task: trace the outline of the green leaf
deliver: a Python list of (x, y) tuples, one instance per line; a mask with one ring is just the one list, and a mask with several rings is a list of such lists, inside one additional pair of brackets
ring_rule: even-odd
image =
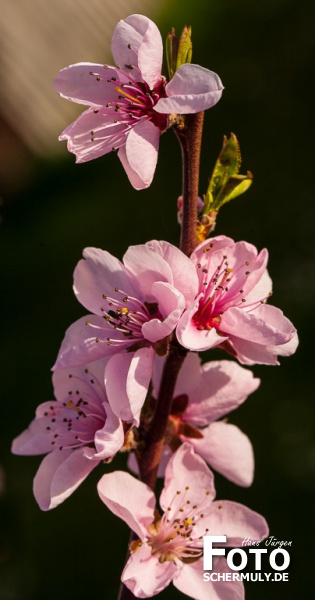
[(223, 147), (218, 157), (210, 180), (208, 189), (204, 197), (204, 203), (203, 214), (207, 215), (211, 212), (218, 212), (222, 205), (243, 193), (250, 187), (253, 179), (252, 173), (249, 170), (246, 175), (238, 175), (241, 163), (241, 156), (239, 144), (236, 135), (232, 133), (229, 139), (224, 135)]

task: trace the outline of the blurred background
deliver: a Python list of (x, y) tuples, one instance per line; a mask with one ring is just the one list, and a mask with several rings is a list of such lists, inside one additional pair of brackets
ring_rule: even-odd
[[(115, 153), (83, 165), (75, 165), (74, 158), (57, 139), (59, 132), (81, 112), (81, 107), (61, 99), (52, 89), (52, 80), (60, 68), (79, 61), (111, 62), (110, 40), (116, 21), (138, 11), (155, 20), (164, 38), (173, 25), (178, 33), (185, 24), (193, 26), (193, 61), (218, 72), (226, 88), (220, 103), (206, 114), (199, 193), (204, 193), (224, 135), (233, 131), (241, 142), (243, 170), (252, 170), (255, 181), (249, 192), (222, 208), (215, 233), (246, 240), (270, 251), (269, 270), (274, 282), (273, 302), (295, 323), (302, 341), (295, 356), (281, 360), (281, 367), (254, 367), (254, 373), (262, 379), (261, 388), (229, 418), (252, 439), (257, 460), (254, 485), (246, 491), (216, 476), (217, 496), (242, 502), (265, 515), (272, 535), (281, 540), (292, 540), (289, 583), (247, 583), (246, 600), (312, 598), (314, 559), (315, 424), (313, 347), (314, 333), (313, 310), (315, 287), (313, 172), (314, 155), (313, 104), (314, 77), (315, 5), (309, 0), (224, 0), (154, 0), (88, 0), (1, 0), (0, 45), (0, 157), (2, 324), (0, 452), (0, 600), (61, 600), (116, 599), (128, 536), (126, 525), (110, 514), (96, 495), (95, 486), (105, 469), (100, 466), (64, 504), (49, 513), (41, 513), (32, 495), (32, 481), (41, 457), (18, 457), (10, 454), (11, 440), (28, 425), (38, 404), (53, 397), (50, 371), (66, 328), (85, 312), (72, 293), (72, 272), (85, 246), (101, 247), (121, 258), (127, 247), (156, 237), (178, 244), (179, 230), (176, 220), (176, 201), (181, 192), (179, 143), (171, 131), (162, 136), (158, 168), (151, 188), (138, 193), (131, 188)], [(171, 586), (159, 597), (172, 600), (184, 597)], [(119, 457), (111, 468), (124, 468), (124, 457)], [(217, 351), (206, 358), (225, 357)]]

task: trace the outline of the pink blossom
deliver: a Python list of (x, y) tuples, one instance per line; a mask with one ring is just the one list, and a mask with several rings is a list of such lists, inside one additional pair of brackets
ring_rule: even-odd
[(122, 423), (112, 411), (108, 403), (103, 381), (104, 359), (90, 365), (56, 371), (53, 375), (53, 383), (56, 400), (45, 402), (37, 408), (36, 416), (28, 428), (13, 441), (12, 450), (14, 454), (27, 455), (47, 454), (41, 463), (34, 480), (34, 495), (41, 509), (48, 510), (57, 506), (69, 496), (101, 461), (110, 460), (122, 446), (124, 442), (124, 433)]
[(266, 268), (268, 257), (267, 249), (263, 249), (259, 254), (254, 246), (244, 241), (235, 243), (232, 239), (222, 236), (217, 236), (200, 244), (191, 255), (191, 259), (196, 268), (199, 281), (195, 300), (183, 315), (177, 327), (177, 338), (183, 346), (192, 350), (200, 351), (219, 346), (238, 358), (242, 364), (278, 364), (277, 356), (288, 356), (294, 352), (298, 344), (298, 340), (295, 328), (279, 308), (265, 304), (271, 294), (272, 284)]
[(62, 97), (89, 107), (81, 116), (64, 130), (59, 139), (68, 141), (68, 150), (76, 155), (77, 162), (85, 162), (103, 155), (113, 150), (118, 150), (118, 156), (133, 187), (140, 189), (148, 187), (152, 181), (157, 161), (160, 134), (169, 126), (168, 116), (175, 113), (182, 114), (197, 113), (213, 106), (220, 99), (223, 88), (221, 81), (215, 73), (197, 65), (183, 64), (176, 72), (171, 81), (167, 83), (161, 72), (163, 49), (161, 35), (155, 24), (145, 16), (135, 14), (119, 22), (116, 27), (112, 39), (112, 53), (117, 66), (89, 63), (77, 63), (60, 71), (55, 81), (55, 89)]
[[(185, 359), (177, 380), (165, 438), (166, 442), (159, 468), (158, 476), (164, 476), (165, 467), (172, 453), (180, 446), (181, 442), (189, 442), (193, 447), (196, 453), (208, 462), (210, 466), (235, 483), (242, 486), (250, 486), (253, 480), (254, 468), (254, 459), (252, 445), (248, 438), (238, 427), (223, 420), (218, 421), (245, 401), (247, 397), (257, 389), (260, 383), (259, 378), (254, 378), (252, 372), (242, 367), (233, 361), (214, 361), (202, 364), (198, 355), (190, 352)], [(153, 400), (157, 395), (160, 385), (162, 370), (165, 362), (163, 358), (155, 357), (152, 381), (153, 386), (151, 403), (155, 406)], [(130, 468), (137, 472), (133, 453), (131, 454), (129, 464)]]
[(74, 273), (74, 292), (83, 306), (93, 313), (78, 320), (67, 331), (58, 356), (55, 368), (60, 368), (87, 363), (105, 356), (110, 356), (105, 369), (105, 382), (108, 399), (116, 415), (125, 421), (138, 423), (140, 413), (147, 391), (151, 377), (153, 360), (155, 353), (163, 354), (167, 353), (169, 337), (174, 330), (183, 311), (193, 300), (197, 283), (197, 276), (192, 262), (177, 248), (166, 242), (151, 241), (144, 245), (130, 247), (121, 262), (106, 251), (94, 248), (84, 249), (84, 259), (79, 262)]
[[(165, 485), (160, 497), (160, 505), (165, 514), (161, 515), (156, 509), (155, 495), (150, 488), (127, 473), (119, 471), (103, 476), (98, 484), (98, 491), (101, 499), (112, 512), (124, 520), (139, 538), (131, 544), (131, 555), (122, 574), (122, 581), (133, 593), (136, 597), (147, 598), (159, 593), (172, 581), (178, 589), (196, 600), (219, 600), (224, 597), (243, 598), (242, 582), (232, 582), (204, 583), (202, 558), (203, 550), (203, 535), (227, 535), (226, 546), (239, 546), (246, 535), (257, 542), (268, 535), (268, 527), (263, 517), (240, 504), (229, 501), (214, 501), (215, 495), (213, 475), (202, 458), (196, 455), (191, 445), (186, 443), (177, 450), (168, 463), (165, 474)], [(217, 568), (224, 570), (224, 560)]]

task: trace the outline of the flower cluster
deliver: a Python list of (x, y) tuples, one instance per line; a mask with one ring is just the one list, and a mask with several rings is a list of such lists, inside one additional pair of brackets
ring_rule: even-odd
[[(268, 535), (268, 527), (263, 517), (245, 506), (228, 500), (216, 501), (212, 468), (234, 483), (245, 487), (252, 484), (254, 473), (254, 454), (250, 440), (239, 428), (227, 421), (227, 415), (245, 401), (260, 385), (260, 380), (242, 365), (278, 364), (278, 357), (292, 355), (298, 344), (296, 329), (279, 309), (268, 303), (273, 288), (267, 269), (268, 253), (244, 241), (236, 242), (222, 235), (201, 242), (189, 257), (169, 242), (155, 240), (128, 248), (121, 262), (107, 251), (92, 247), (86, 248), (74, 271), (74, 294), (88, 313), (69, 327), (59, 350), (52, 377), (55, 399), (40, 405), (30, 426), (13, 441), (12, 451), (18, 455), (45, 454), (34, 480), (34, 495), (42, 511), (55, 508), (73, 493), (95, 467), (112, 461), (119, 451), (129, 451), (128, 466), (141, 480), (127, 472), (115, 471), (103, 475), (98, 484), (99, 497), (110, 510), (125, 521), (134, 533), (129, 556), (121, 580), (136, 598), (148, 598), (159, 593), (170, 583), (195, 600), (223, 600), (244, 598), (243, 583), (204, 582), (202, 575), (203, 536), (226, 534), (228, 547), (240, 545), (245, 536), (257, 542)], [(155, 169), (160, 134), (176, 121), (171, 117), (197, 113), (214, 105), (219, 99), (223, 89), (219, 76), (194, 64), (179, 64), (169, 84), (161, 74), (162, 44), (160, 33), (152, 21), (142, 15), (132, 15), (117, 25), (112, 40), (112, 51), (116, 66), (80, 63), (61, 70), (55, 82), (56, 90), (65, 98), (87, 105), (88, 109), (59, 136), (68, 140), (68, 147), (82, 163), (115, 149), (133, 186), (139, 189), (150, 185)], [(156, 474), (165, 480), (158, 507), (152, 485), (143, 474), (143, 460), (146, 452), (150, 459), (158, 421), (164, 425), (151, 466), (152, 472), (157, 455)], [(197, 352), (219, 348), (233, 358), (203, 363)], [(228, 567), (224, 558), (216, 562), (216, 572), (226, 572)], [(170, 375), (170, 356), (178, 370)], [(185, 209), (181, 198), (180, 220)], [(167, 410), (164, 397), (169, 395)]]

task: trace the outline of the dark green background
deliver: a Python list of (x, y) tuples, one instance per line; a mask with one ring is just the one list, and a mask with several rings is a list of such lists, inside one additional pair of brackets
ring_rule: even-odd
[[(300, 331), (301, 344), (295, 356), (281, 360), (281, 367), (254, 367), (254, 371), (262, 380), (260, 389), (230, 419), (251, 437), (256, 455), (256, 475), (252, 488), (243, 490), (217, 476), (217, 496), (243, 502), (266, 516), (272, 535), (281, 540), (292, 540), (290, 583), (248, 584), (246, 600), (311, 598), (314, 563), (313, 545), (315, 469), (315, 411), (313, 398), (314, 296), (314, 215), (313, 166), (314, 4), (307, 0), (219, 1), (169, 0), (158, 23), (164, 37), (174, 24), (178, 32), (183, 24), (193, 25), (194, 61), (219, 73), (226, 88), (219, 104), (205, 115), (200, 190), (203, 194), (216, 157), (222, 145), (223, 134), (236, 133), (241, 143), (244, 171), (250, 169), (255, 177), (253, 186), (244, 196), (222, 209), (216, 231), (270, 250), (269, 270), (275, 285), (272, 302), (283, 310)], [(81, 600), (97, 598), (115, 599), (128, 536), (127, 528), (101, 504), (94, 487), (105, 469), (99, 467), (70, 499), (51, 513), (41, 513), (32, 496), (32, 481), (40, 458), (11, 456), (10, 441), (28, 425), (38, 404), (52, 397), (50, 371), (66, 327), (85, 312), (72, 294), (72, 272), (85, 246), (99, 246), (120, 257), (129, 245), (155, 238), (178, 243), (179, 230), (176, 220), (176, 200), (180, 192), (180, 152), (174, 135), (169, 131), (162, 137), (159, 161), (154, 181), (148, 191), (134, 192), (114, 154), (80, 166), (65, 151), (63, 161), (32, 161), (32, 175), (19, 194), (4, 190), (1, 254), (1, 279), (4, 283), (2, 323), (2, 360), (1, 449), (0, 460), (6, 472), (7, 491), (0, 501), (0, 600)], [(160, 596), (167, 600), (184, 597), (170, 587)], [(112, 468), (125, 464), (121, 457)]]

